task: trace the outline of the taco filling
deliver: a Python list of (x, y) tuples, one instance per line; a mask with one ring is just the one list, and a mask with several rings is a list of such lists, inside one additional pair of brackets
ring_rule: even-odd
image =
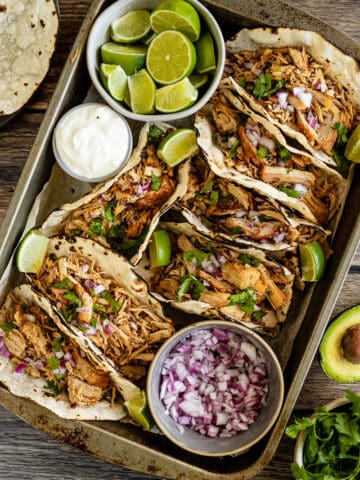
[(0, 311), (0, 353), (3, 358), (8, 358), (13, 365), (15, 374), (22, 375), (29, 375), (35, 379), (44, 378), (43, 395), (67, 400), (73, 406), (77, 407), (96, 406), (102, 399), (113, 405), (117, 396), (117, 391), (107, 374), (93, 363), (71, 338), (65, 335), (43, 309), (36, 303), (22, 296), (20, 289), (10, 294), (11, 304), (3, 307)]
[(270, 117), (276, 120), (281, 124), (304, 134), (310, 145), (317, 149), (323, 150), (327, 155), (331, 156), (337, 141), (342, 134), (352, 127), (356, 115), (356, 111), (352, 103), (348, 100), (345, 86), (328, 77), (326, 67), (314, 59), (305, 46), (301, 47), (263, 48), (253, 51), (245, 50), (231, 53), (227, 56), (226, 65), (226, 71), (257, 103), (263, 107)]
[(240, 110), (241, 102), (238, 110), (229, 101), (227, 97), (233, 98), (231, 92), (225, 90), (216, 92), (212, 99), (212, 115), (207, 117), (211, 121), (212, 135), (212, 142), (223, 154), (224, 162), (227, 168), (235, 169), (241, 175), (258, 180), (273, 187), (277, 192), (281, 192), (291, 199), (294, 207), (298, 206), (300, 212), (305, 215), (308, 210), (308, 218), (322, 224), (326, 223), (337, 210), (339, 199), (339, 186), (342, 182), (341, 176), (327, 167), (321, 168), (313, 162), (310, 156), (306, 154), (302, 155), (300, 150), (294, 153), (280, 143), (272, 133), (265, 127), (263, 122), (258, 121), (258, 115), (249, 115)]
[(118, 371), (126, 378), (132, 380), (138, 380), (146, 374), (147, 368), (154, 356), (160, 342), (169, 337), (173, 332), (171, 321), (160, 317), (147, 305), (142, 305), (140, 301), (125, 288), (104, 272), (104, 268), (92, 257), (75, 252), (68, 255), (58, 257), (53, 254), (47, 256), (39, 273), (32, 278), (33, 285), (47, 295), (50, 300), (67, 323), (81, 332), (109, 358), (113, 361)]
[[(263, 197), (231, 181), (216, 175), (201, 157), (197, 156), (192, 160), (187, 193), (178, 201), (179, 205), (189, 210), (214, 236), (239, 243), (243, 242), (264, 248), (271, 245), (275, 248), (287, 248), (298, 244), (327, 239), (325, 232), (317, 229), (311, 223), (293, 219), (291, 222), (286, 219), (279, 209)], [(190, 223), (192, 219), (184, 213)]]
[(291, 274), (285, 272), (281, 266), (272, 262), (266, 262), (256, 256), (253, 249), (245, 250), (237, 250), (217, 244), (195, 234), (185, 234), (185, 228), (179, 226), (174, 232), (171, 228), (167, 229), (171, 239), (172, 249), (171, 263), (165, 267), (158, 267), (150, 266), (146, 274), (150, 285), (150, 290), (160, 295), (171, 302), (176, 302), (178, 307), (194, 300), (210, 306), (208, 313), (212, 315), (215, 310), (234, 320), (266, 327), (271, 329), (276, 327), (280, 322), (284, 321), (291, 297), (291, 290), (293, 278)]

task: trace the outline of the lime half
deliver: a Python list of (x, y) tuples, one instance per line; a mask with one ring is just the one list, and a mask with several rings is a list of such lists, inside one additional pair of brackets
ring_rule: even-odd
[(195, 43), (197, 58), (196, 71), (199, 73), (205, 73), (214, 71), (216, 68), (216, 61), (214, 43), (213, 39), (210, 33), (208, 31), (201, 35), (200, 39)]
[(156, 82), (164, 85), (168, 85), (179, 81), (190, 74), (194, 68), (196, 63), (196, 51), (194, 46), (188, 38), (183, 33), (175, 31), (164, 31), (155, 37), (150, 44), (148, 48), (146, 60), (146, 68)]
[(318, 281), (323, 275), (325, 270), (326, 262), (325, 255), (323, 250), (321, 246), (318, 242), (313, 242), (308, 244), (302, 245), (299, 246), (301, 265), (302, 278), (304, 281), (313, 282)]
[(130, 75), (142, 68), (145, 62), (147, 47), (143, 45), (122, 45), (112, 42), (107, 42), (101, 46), (101, 55), (103, 63), (121, 65), (127, 75)]
[(355, 163), (360, 163), (360, 123), (355, 129), (351, 135), (346, 145), (345, 152), (345, 157), (349, 160)]
[(160, 144), (157, 153), (160, 158), (171, 167), (175, 166), (185, 159), (190, 158), (199, 151), (195, 131), (187, 128), (184, 128), (176, 130), (165, 137)]
[(20, 272), (29, 273), (37, 273), (41, 269), (47, 250), (49, 239), (45, 236), (40, 231), (35, 229), (28, 232), (21, 241), (16, 252), (16, 266)]
[(153, 80), (149, 74), (145, 69), (141, 69), (139, 72), (135, 73), (128, 78), (128, 83), (130, 98), (130, 105), (131, 109), (134, 113), (141, 114), (149, 114), (154, 112), (156, 86)]
[(123, 68), (119, 65), (111, 65), (102, 63), (100, 66), (100, 77), (104, 86), (113, 98), (117, 100), (122, 101), (124, 98), (127, 87), (128, 78)]
[(165, 266), (169, 264), (171, 260), (171, 241), (168, 232), (165, 230), (158, 230), (153, 233), (151, 241), (149, 247), (149, 251), (150, 261), (152, 266)]
[(166, 113), (176, 112), (190, 107), (197, 99), (198, 95), (198, 91), (192, 84), (188, 77), (187, 77), (182, 80), (174, 84), (165, 86), (157, 89), (155, 97), (155, 109), (161, 112)]
[(140, 391), (142, 392), (133, 399), (134, 400), (124, 402), (125, 407), (127, 408), (129, 414), (134, 421), (141, 426), (146, 430), (150, 430), (154, 425), (154, 421), (150, 413), (147, 403), (146, 395), (144, 391)]
[(150, 13), (146, 10), (137, 10), (135, 11), (131, 11), (111, 23), (110, 32), (111, 39), (115, 42), (124, 43), (133, 43), (145, 37), (151, 31), (150, 18)]
[(152, 13), (150, 17), (150, 22), (153, 30), (158, 33), (168, 30), (177, 30), (185, 34), (191, 41), (195, 41), (199, 38), (201, 29), (200, 24), (200, 18), (195, 8), (187, 2), (183, 0), (165, 0), (158, 5), (158, 6)]

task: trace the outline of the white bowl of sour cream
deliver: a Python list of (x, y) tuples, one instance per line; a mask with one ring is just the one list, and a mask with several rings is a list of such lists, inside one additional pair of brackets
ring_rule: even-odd
[(55, 157), (59, 165), (68, 175), (81, 181), (94, 182), (102, 181), (116, 174), (126, 163), (131, 153), (133, 144), (132, 134), (128, 123), (125, 118), (106, 105), (98, 103), (84, 103), (71, 109), (62, 116), (55, 128), (53, 134), (53, 149)]

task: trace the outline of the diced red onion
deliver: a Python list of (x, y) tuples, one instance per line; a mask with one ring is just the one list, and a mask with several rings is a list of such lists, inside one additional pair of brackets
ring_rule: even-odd
[(307, 192), (307, 187), (305, 185), (301, 184), (295, 184), (294, 186), (294, 190), (296, 190), (296, 191), (301, 193), (303, 197)]
[(282, 109), (286, 109), (288, 105), (287, 98), (289, 93), (286, 91), (279, 90), (276, 94), (279, 104), (280, 108)]
[(103, 320), (102, 323), (103, 327), (107, 327), (105, 326), (109, 325), (110, 320), (107, 318)]
[(223, 264), (227, 262), (226, 256), (222, 253), (217, 253), (216, 256), (217, 259), (220, 264)]
[(89, 279), (86, 279), (84, 282), (85, 287), (89, 289), (94, 289), (96, 287), (96, 283), (93, 281)]
[(110, 335), (114, 333), (114, 329), (109, 325), (106, 325), (104, 328), (104, 332), (106, 335)]
[(9, 357), (10, 355), (10, 353), (5, 345), (3, 345), (0, 349), (0, 355), (3, 357)]
[(245, 216), (246, 215), (246, 211), (244, 210), (237, 210), (234, 215), (237, 218), (241, 218)]
[(98, 295), (105, 291), (106, 289), (105, 285), (99, 284), (94, 287), (94, 292), (97, 296)]
[(136, 186), (135, 193), (138, 195), (140, 195), (148, 191), (149, 191), (150, 187), (150, 183), (146, 183), (148, 184), (139, 184)]
[(15, 369), (15, 373), (20, 374), (22, 374), (24, 371), (27, 365), (23, 363), (19, 364), (18, 364)]
[(259, 137), (258, 145), (266, 146), (265, 147), (270, 151), (274, 151), (276, 146), (275, 147), (275, 142), (271, 139), (263, 135)]
[(73, 359), (72, 355), (70, 351), (69, 351), (65, 353), (64, 356), (64, 360), (67, 361), (71, 361)]
[(233, 68), (231, 66), (227, 65), (225, 65), (223, 71), (224, 69), (224, 72), (229, 74), (233, 73)]
[(41, 360), (37, 360), (33, 362), (33, 365), (37, 368), (42, 368), (44, 366), (44, 362)]
[(84, 306), (80, 307), (77, 307), (76, 310), (77, 313), (89, 313), (91, 312), (91, 308), (88, 306)]
[(268, 374), (263, 356), (247, 337), (243, 337), (220, 328), (206, 330), (199, 330), (177, 344), (164, 361), (161, 373), (159, 396), (165, 407), (167, 413), (182, 428), (186, 427), (213, 438), (222, 437), (230, 437), (249, 428), (256, 420), (262, 407), (266, 402), (266, 395), (268, 391)]
[(64, 352), (62, 351), (57, 351), (59, 352), (55, 352), (55, 355), (57, 359), (60, 359), (64, 357)]
[(6, 336), (5, 335), (5, 333), (3, 329), (1, 327), (0, 330), (0, 337)]
[(83, 327), (86, 329), (85, 334), (91, 336), (96, 335), (97, 331), (96, 327), (93, 326), (89, 324), (85, 323), (83, 323)]
[(310, 111), (307, 116), (307, 121), (309, 124), (311, 128), (315, 129), (317, 127), (318, 123), (318, 119), (316, 115), (311, 111)]
[(296, 110), (295, 109), (293, 105), (288, 105), (286, 109), (288, 111), (291, 113), (292, 113)]
[(305, 91), (304, 87), (295, 87), (294, 86), (293, 91), (294, 96), (298, 98), (302, 101), (306, 108), (310, 108), (311, 107), (312, 99), (312, 94), (309, 92), (305, 92)]
[(256, 147), (260, 138), (260, 131), (258, 126), (248, 121), (247, 120), (245, 127), (245, 132), (248, 139), (252, 145)]
[(276, 232), (273, 237), (274, 243), (277, 244), (283, 241), (286, 235), (286, 232)]
[(245, 62), (243, 65), (245, 69), (249, 70), (255, 65), (251, 62)]

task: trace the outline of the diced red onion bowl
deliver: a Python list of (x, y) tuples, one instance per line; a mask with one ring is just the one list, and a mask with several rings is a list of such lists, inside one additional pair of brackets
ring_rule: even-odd
[(162, 345), (151, 364), (147, 379), (147, 396), (150, 410), (158, 427), (173, 443), (186, 450), (199, 455), (210, 456), (224, 456), (244, 453), (268, 433), (279, 415), (284, 395), (284, 381), (281, 367), (275, 353), (264, 339), (254, 331), (242, 325), (222, 320), (209, 320), (191, 324), (179, 331)]

